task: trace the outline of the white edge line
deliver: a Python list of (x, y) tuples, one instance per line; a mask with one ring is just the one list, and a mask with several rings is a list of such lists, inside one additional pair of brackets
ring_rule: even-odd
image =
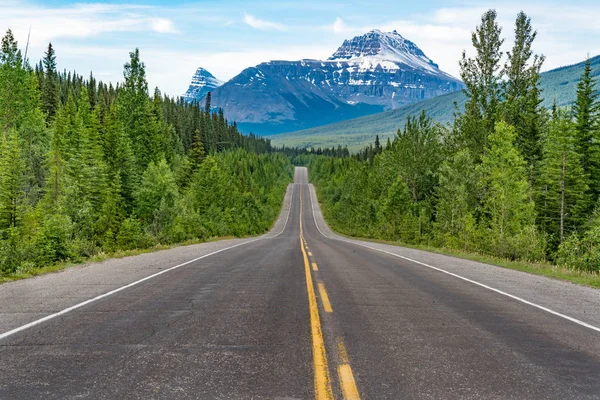
[(292, 206), (293, 198), (295, 191), (295, 186), (296, 186), (293, 182), (292, 185), (292, 193), (291, 193), (287, 217), (284, 226), (280, 232), (276, 235), (271, 238), (275, 238), (279, 236), (285, 231), (290, 217)]
[(534, 307), (577, 324), (595, 331), (600, 332), (600, 328), (592, 325), (585, 322), (540, 305), (503, 291), (489, 286), (443, 269), (429, 265), (425, 263), (378, 248), (372, 247), (361, 243), (340, 238), (326, 236), (319, 227), (315, 216), (314, 203), (312, 197), (312, 192), (310, 192), (311, 207), (316, 227), (319, 232), (326, 238), (340, 241), (355, 245), (361, 246), (369, 249), (385, 253), (389, 255), (409, 261), (417, 264), (446, 274), (487, 289), (497, 293)]
[(264, 239), (271, 239), (279, 236), (285, 231), (291, 213), (293, 197), (295, 185), (293, 183), (288, 214), (283, 229), (276, 236), (270, 237), (261, 237), (218, 250), (193, 259), (148, 276), (123, 286), (108, 292), (74, 305), (55, 313), (49, 315), (21, 326), (0, 334), (0, 341), (17, 333), (25, 330), (57, 317), (84, 306), (134, 286), (158, 276), (215, 254)]

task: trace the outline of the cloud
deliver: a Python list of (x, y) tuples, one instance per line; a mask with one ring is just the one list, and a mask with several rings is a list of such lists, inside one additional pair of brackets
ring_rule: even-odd
[(65, 7), (55, 8), (43, 7), (21, 4), (17, 7), (10, 3), (0, 4), (0, 29), (4, 31), (9, 28), (13, 30), (16, 36), (22, 40), (27, 37), (27, 32), (31, 26), (31, 45), (46, 45), (49, 41), (61, 38), (83, 38), (96, 37), (106, 33), (115, 32), (139, 32), (148, 31), (162, 34), (178, 32), (172, 20), (165, 18), (158, 18), (151, 15), (152, 8), (145, 6), (101, 4), (77, 4)]
[(246, 13), (244, 15), (244, 22), (253, 28), (261, 30), (277, 30), (281, 31), (285, 30), (285, 26), (281, 24), (269, 21), (259, 19)]
[(160, 33), (178, 33), (178, 32), (174, 25), (173, 21), (163, 18), (153, 18), (148, 22), (150, 22), (150, 26), (153, 31)]

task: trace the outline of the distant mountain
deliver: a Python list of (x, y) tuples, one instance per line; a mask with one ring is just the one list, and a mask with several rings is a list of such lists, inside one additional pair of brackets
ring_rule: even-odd
[(192, 101), (202, 99), (207, 93), (212, 91), (223, 84), (223, 82), (216, 78), (208, 71), (201, 67), (196, 70), (196, 71), (192, 78), (191, 84), (186, 92), (183, 97), (186, 101)]
[[(464, 107), (465, 97), (462, 92), (455, 92), (450, 94), (437, 97), (393, 110), (305, 130), (270, 136), (274, 145), (281, 145), (307, 147), (328, 147), (340, 145), (347, 145), (351, 148), (356, 150), (374, 141), (375, 135), (379, 135), (382, 139), (393, 136), (399, 128), (404, 127), (408, 115), (418, 115), (423, 109), (435, 120), (442, 123), (453, 121), (454, 105), (455, 101), (461, 111)], [(543, 105), (547, 108), (551, 107), (555, 99), (559, 106), (568, 106), (576, 99), (576, 86), (583, 71), (585, 61), (577, 64), (556, 69), (542, 73), (540, 84), (544, 100)], [(590, 59), (593, 70), (593, 75), (600, 80), (600, 55)]]
[(413, 43), (396, 32), (384, 32), (373, 30), (363, 35), (345, 41), (332, 56), (325, 60), (271, 61), (246, 69), (229, 81), (211, 92), (212, 106), (223, 108), (226, 118), (237, 121), (239, 129), (247, 132), (252, 131), (259, 134), (277, 133), (306, 128), (389, 110), (459, 90), (464, 86), (459, 80), (444, 72)]

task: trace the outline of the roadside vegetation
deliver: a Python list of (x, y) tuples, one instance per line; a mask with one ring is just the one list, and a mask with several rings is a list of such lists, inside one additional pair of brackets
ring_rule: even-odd
[(316, 185), (325, 216), (333, 228), (343, 234), (397, 242), (493, 260), (502, 260), (534, 273), (536, 268), (548, 275), (560, 270), (576, 271), (588, 285), (597, 286), (600, 269), (600, 106), (597, 87), (589, 61), (577, 85), (575, 102), (571, 107), (546, 109), (542, 105), (544, 95), (539, 86), (540, 69), (545, 57), (533, 53), (532, 46), (536, 36), (529, 19), (523, 12), (517, 16), (515, 28), (515, 41), (510, 52), (504, 56), (500, 49), (504, 40), (494, 10), (484, 14), (472, 37), (475, 57), (469, 58), (464, 52), (460, 65), (467, 100), (463, 108), (457, 106), (453, 125), (441, 126), (424, 113), (408, 117), (405, 127), (398, 131), (393, 141), (378, 142), (353, 156), (302, 154), (295, 156), (294, 163), (309, 166), (310, 178)]
[(2, 38), (0, 54), (0, 222), (0, 278), (28, 276), (73, 262), (107, 254), (126, 254), (133, 249), (160, 248), (175, 243), (200, 241), (219, 236), (241, 236), (261, 233), (269, 229), (279, 212), (287, 184), (291, 181), (292, 168), (288, 157), (273, 152), (269, 141), (250, 135), (241, 135), (234, 124), (227, 123), (222, 112), (210, 113), (210, 99), (204, 108), (162, 95), (157, 88), (150, 97), (145, 75), (145, 67), (136, 48), (124, 68), (124, 83), (115, 87), (99, 82), (92, 76), (86, 79), (75, 73), (57, 72), (55, 51), (50, 44), (43, 60), (33, 67), (23, 57), (10, 30)]

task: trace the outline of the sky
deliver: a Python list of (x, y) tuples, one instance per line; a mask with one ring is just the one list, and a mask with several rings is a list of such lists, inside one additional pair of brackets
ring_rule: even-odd
[(123, 64), (129, 59), (129, 52), (138, 47), (146, 68), (150, 88), (159, 87), (166, 95), (177, 96), (184, 93), (196, 68), (203, 67), (222, 80), (228, 80), (246, 68), (270, 60), (324, 59), (330, 56), (344, 40), (377, 29), (397, 32), (417, 44), (443, 71), (459, 77), (458, 61), (464, 49), (472, 55), (471, 34), (487, 9), (496, 8), (506, 41), (504, 50), (509, 50), (513, 39), (514, 19), (521, 9), (531, 17), (533, 27), (539, 32), (533, 50), (546, 56), (543, 71), (575, 63), (600, 53), (600, 4), (597, 0), (547, 1), (464, 1), (340, 0), (275, 0), (253, 1), (230, 0), (196, 1), (143, 0), (82, 2), (63, 0), (0, 0), (0, 31), (12, 29), (22, 49), (26, 46), (28, 33), (31, 28), (28, 56), (32, 63), (40, 61), (50, 41), (56, 50), (58, 67), (86, 75), (92, 71), (98, 79), (115, 83), (122, 80)]

